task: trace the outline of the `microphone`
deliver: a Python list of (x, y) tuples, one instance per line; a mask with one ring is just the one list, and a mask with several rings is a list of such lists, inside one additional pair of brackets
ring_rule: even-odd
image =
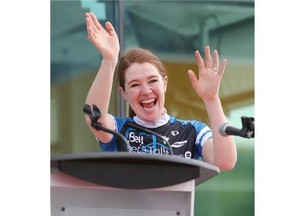
[(243, 127), (240, 129), (234, 127), (230, 125), (228, 124), (230, 123), (225, 123), (219, 127), (219, 133), (223, 136), (230, 136), (228, 135), (239, 136), (245, 138), (254, 138), (255, 133), (254, 130), (254, 118), (241, 117)]
[(246, 135), (242, 133), (244, 132), (240, 131), (242, 130), (231, 126), (227, 123), (224, 123), (219, 129), (219, 133), (223, 136), (227, 136), (232, 135), (244, 137), (246, 138)]

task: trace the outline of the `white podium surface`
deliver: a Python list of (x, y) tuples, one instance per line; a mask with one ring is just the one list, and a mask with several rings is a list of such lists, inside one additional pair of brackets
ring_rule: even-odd
[[(143, 216), (179, 216), (194, 216), (194, 202), (195, 186), (211, 178), (219, 173), (219, 169), (216, 167), (203, 162), (190, 159), (186, 159), (175, 156), (145, 155), (126, 153), (88, 153), (90, 154), (65, 155), (53, 157), (51, 161), (51, 216)], [(183, 173), (183, 178), (180, 176), (178, 171), (182, 166), (187, 173), (191, 168), (192, 175)], [(120, 167), (126, 166), (126, 169), (118, 172)], [(109, 177), (107, 185), (105, 185), (107, 176)], [(91, 171), (95, 165), (95, 172)], [(162, 180), (165, 185), (160, 185)], [(109, 179), (113, 177), (113, 181)], [(124, 179), (127, 183), (123, 183)]]

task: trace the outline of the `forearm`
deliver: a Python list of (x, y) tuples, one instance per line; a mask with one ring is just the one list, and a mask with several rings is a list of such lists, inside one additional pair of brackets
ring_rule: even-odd
[(108, 113), (108, 111), (110, 99), (113, 83), (113, 78), (116, 65), (116, 61), (105, 60), (103, 59), (100, 66), (99, 70), (91, 86), (86, 99), (86, 104), (90, 104), (90, 105), (94, 104), (98, 106), (102, 114), (104, 114)]
[(205, 106), (209, 117), (210, 123), (210, 127), (212, 131), (213, 137), (213, 146), (210, 150), (214, 154), (209, 158), (214, 162), (212, 163), (216, 165), (222, 169), (224, 169), (229, 170), (233, 168), (237, 160), (237, 152), (235, 143), (233, 137), (231, 136), (223, 137), (219, 132), (219, 128), (226, 122), (226, 118), (222, 108), (221, 102), (219, 98), (214, 99), (216, 100), (210, 101), (204, 101)]
[[(108, 111), (111, 94), (113, 83), (113, 78), (116, 65), (117, 61), (107, 60), (103, 59), (96, 77), (91, 86), (86, 99), (86, 104), (92, 105), (93, 104), (99, 107), (101, 113), (101, 117), (98, 121), (102, 126), (111, 130), (114, 130), (114, 125), (112, 119), (108, 114)], [(108, 142), (112, 139), (112, 135), (108, 133), (102, 131), (98, 131), (90, 126), (91, 122), (89, 118), (85, 116), (86, 121), (91, 130), (100, 141), (104, 142)]]

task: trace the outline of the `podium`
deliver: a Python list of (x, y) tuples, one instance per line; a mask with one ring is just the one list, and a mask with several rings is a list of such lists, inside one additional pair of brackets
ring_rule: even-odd
[(187, 159), (177, 156), (133, 153), (124, 152), (108, 153), (105, 152), (101, 153), (65, 154), (51, 157), (51, 216), (58, 216), (165, 216), (194, 216), (194, 195), (196, 186), (219, 174), (219, 168), (205, 162), (192, 159)]

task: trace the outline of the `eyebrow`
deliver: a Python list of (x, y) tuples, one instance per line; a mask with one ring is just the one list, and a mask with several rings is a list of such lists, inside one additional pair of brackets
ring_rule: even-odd
[[(150, 76), (146, 79), (160, 78), (156, 75), (151, 75), (153, 76)], [(136, 79), (132, 80), (131, 81), (127, 83), (129, 85), (134, 82), (138, 82), (138, 80)]]

